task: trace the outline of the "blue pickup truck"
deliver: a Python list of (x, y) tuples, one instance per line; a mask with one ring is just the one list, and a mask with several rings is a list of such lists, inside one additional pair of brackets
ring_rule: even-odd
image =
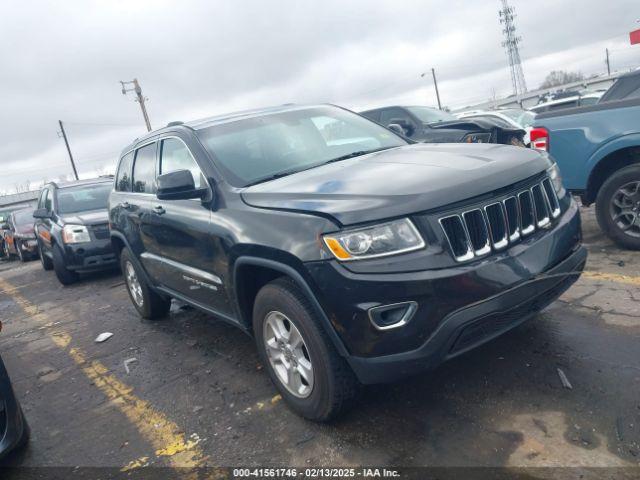
[(531, 147), (549, 152), (559, 165), (565, 187), (570, 191), (580, 196), (583, 204), (587, 206), (595, 203), (598, 222), (603, 232), (619, 245), (629, 249), (640, 250), (640, 69), (619, 78), (604, 95), (598, 103), (592, 106), (579, 107), (539, 114), (535, 120), (535, 126), (531, 132)]

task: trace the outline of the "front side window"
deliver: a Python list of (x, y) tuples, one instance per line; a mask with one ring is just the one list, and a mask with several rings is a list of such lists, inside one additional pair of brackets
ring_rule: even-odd
[(133, 192), (144, 193), (156, 193), (156, 142), (142, 147), (137, 150), (133, 170)]
[(131, 191), (132, 183), (131, 178), (131, 174), (133, 159), (133, 152), (129, 152), (129, 153), (122, 157), (118, 170), (115, 183), (115, 187), (116, 191)]
[(339, 108), (328, 106), (295, 110), (258, 116), (202, 128), (196, 133), (232, 185), (241, 187), (315, 167), (347, 157), (360, 155), (373, 151), (407, 145), (406, 141), (384, 128), (369, 120)]
[(38, 208), (44, 208), (45, 206), (45, 200), (47, 189), (43, 189), (41, 193), (40, 194), (38, 202)]
[(81, 185), (59, 189), (57, 193), (57, 206), (58, 213), (62, 215), (95, 210), (107, 209), (108, 199), (112, 186), (109, 182), (90, 185)]
[(160, 169), (159, 174), (164, 174), (179, 170), (187, 170), (191, 171), (194, 180), (195, 188), (204, 188), (206, 185), (203, 175), (198, 165), (185, 144), (180, 140), (172, 138), (162, 140), (161, 152)]
[(52, 197), (50, 189), (46, 189), (45, 192), (44, 203), (44, 207), (47, 211), (51, 212), (53, 210), (52, 201)]

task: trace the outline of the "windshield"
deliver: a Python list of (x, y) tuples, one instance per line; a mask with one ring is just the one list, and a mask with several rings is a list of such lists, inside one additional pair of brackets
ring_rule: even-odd
[(30, 225), (34, 223), (33, 211), (29, 209), (30, 210), (22, 210), (14, 213), (14, 221), (16, 226), (21, 226)]
[(71, 187), (66, 187), (59, 190), (57, 196), (58, 214), (68, 214), (93, 210), (106, 209), (109, 195), (112, 188), (112, 183), (100, 183), (102, 184), (86, 185)]
[(419, 106), (406, 107), (414, 115), (422, 122), (428, 124), (441, 122), (446, 121), (458, 120), (455, 116), (447, 112), (439, 110), (434, 108)]
[(360, 155), (373, 151), (405, 145), (407, 142), (388, 130), (360, 116), (336, 107), (326, 106), (262, 115), (204, 128), (196, 132), (199, 138), (215, 159), (230, 183), (235, 186), (241, 187), (315, 167), (337, 159)]
[(535, 113), (523, 110), (517, 109), (509, 109), (507, 110), (500, 110), (500, 114), (501, 113), (515, 121), (519, 125), (524, 128), (532, 126), (534, 122), (535, 118)]

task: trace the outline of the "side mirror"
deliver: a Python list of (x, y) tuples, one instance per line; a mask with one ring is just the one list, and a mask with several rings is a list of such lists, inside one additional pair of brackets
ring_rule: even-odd
[(414, 129), (412, 125), (408, 120), (401, 118), (394, 118), (390, 120), (388, 127), (389, 129), (391, 124), (392, 125), (398, 125), (403, 131), (403, 135), (410, 135), (413, 133), (413, 129)]
[(157, 181), (158, 186), (156, 195), (159, 200), (174, 200), (198, 198), (202, 198), (208, 190), (204, 188), (197, 189), (191, 171), (187, 170), (179, 170), (164, 174), (159, 175)]
[(405, 136), (405, 132), (403, 128), (399, 124), (395, 123), (392, 123), (387, 126), (388, 130), (389, 129), (400, 135)]
[(0, 229), (5, 230), (9, 230), (9, 228), (10, 228), (8, 223), (4, 223), (0, 224)]
[(40, 209), (36, 209), (33, 213), (33, 217), (42, 219), (47, 218), (51, 218), (52, 216), (51, 212), (49, 211), (45, 208), (38, 208)]

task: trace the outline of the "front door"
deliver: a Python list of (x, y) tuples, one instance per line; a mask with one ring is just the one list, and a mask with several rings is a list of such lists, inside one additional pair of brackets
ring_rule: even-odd
[[(159, 283), (193, 301), (210, 308), (223, 315), (231, 315), (232, 311), (222, 279), (226, 267), (220, 243), (211, 232), (211, 211), (209, 203), (199, 199), (179, 200), (159, 200), (155, 197), (149, 199), (151, 204), (143, 216), (142, 227), (145, 231), (145, 252), (142, 256), (143, 264), (158, 279)], [(159, 144), (158, 175), (178, 170), (191, 170), (196, 188), (207, 188), (207, 182), (186, 144), (178, 137), (170, 137), (162, 140)]]

